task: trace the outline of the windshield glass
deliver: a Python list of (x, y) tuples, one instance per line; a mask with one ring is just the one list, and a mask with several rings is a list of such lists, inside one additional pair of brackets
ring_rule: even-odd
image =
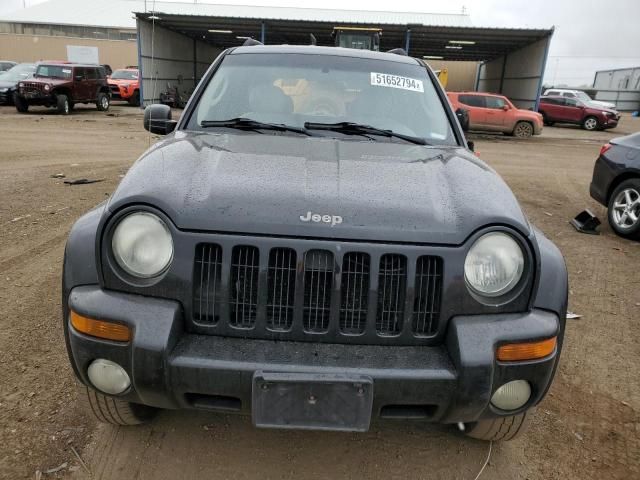
[[(402, 134), (422, 138), (430, 144), (457, 145), (443, 106), (426, 71), (423, 66), (381, 60), (309, 54), (261, 54), (231, 54), (226, 57), (206, 88), (186, 128), (199, 129), (203, 121), (219, 121), (242, 117), (262, 122), (304, 127), (305, 122), (329, 123), (352, 122), (390, 130)], [(343, 136), (339, 133), (323, 131), (323, 135)]]
[(9, 81), (17, 81), (23, 80), (30, 77), (36, 69), (35, 65), (31, 64), (19, 64), (9, 70), (2, 75), (2, 80)]
[(591, 102), (592, 100), (585, 92), (579, 91), (580, 92), (576, 92), (576, 97), (584, 102)]
[(137, 80), (138, 78), (138, 73), (137, 71), (125, 70), (117, 70), (112, 73), (111, 78), (114, 79), (133, 80)]
[(72, 68), (70, 66), (62, 65), (38, 65), (36, 72), (36, 76), (41, 77), (47, 77), (67, 79), (71, 79), (72, 72)]

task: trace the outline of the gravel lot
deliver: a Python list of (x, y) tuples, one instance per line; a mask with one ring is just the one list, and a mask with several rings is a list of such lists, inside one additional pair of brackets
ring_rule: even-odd
[[(96, 424), (76, 406), (75, 384), (65, 351), (60, 314), (60, 276), (65, 239), (71, 226), (80, 215), (108, 197), (130, 165), (149, 146), (150, 138), (142, 128), (142, 114), (135, 108), (114, 105), (108, 114), (81, 108), (66, 118), (41, 109), (19, 116), (12, 107), (1, 107), (0, 190), (0, 433), (0, 478), (37, 478), (36, 471), (46, 472), (42, 478), (89, 478), (75, 454), (79, 454), (97, 479), (250, 478), (403, 478), (474, 479), (488, 454), (488, 444), (464, 438), (449, 427), (392, 422), (375, 425), (368, 434), (255, 431), (247, 418), (191, 412), (164, 412), (149, 427), (118, 428)], [(587, 195), (593, 164), (601, 145), (609, 138), (640, 130), (640, 120), (625, 116), (619, 128), (606, 132), (587, 132), (571, 127), (546, 127), (542, 136), (523, 141), (497, 135), (473, 135), (478, 153), (508, 181), (531, 220), (563, 250), (570, 272), (570, 309), (584, 316), (578, 320), (569, 320), (561, 365), (550, 393), (541, 405), (527, 437), (494, 446), (484, 479), (640, 479), (640, 333), (640, 243), (617, 238), (605, 223), (600, 236), (580, 235), (567, 222), (587, 206), (606, 223), (605, 211)], [(104, 182), (70, 187), (52, 176), (60, 172), (68, 179), (95, 178)]]

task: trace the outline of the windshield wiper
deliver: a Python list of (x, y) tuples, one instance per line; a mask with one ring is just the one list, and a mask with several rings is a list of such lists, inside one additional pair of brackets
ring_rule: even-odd
[(218, 127), (222, 127), (240, 129), (256, 130), (261, 129), (279, 131), (289, 131), (309, 136), (313, 135), (303, 128), (282, 124), (267, 123), (241, 117), (226, 120), (205, 120), (200, 123), (200, 126), (204, 128)]
[(378, 135), (397, 138), (419, 145), (428, 145), (428, 143), (422, 138), (401, 134), (390, 130), (378, 128), (368, 125), (360, 124), (352, 122), (326, 123), (322, 123), (306, 122), (304, 125), (305, 129), (328, 130), (348, 134), (367, 134)]

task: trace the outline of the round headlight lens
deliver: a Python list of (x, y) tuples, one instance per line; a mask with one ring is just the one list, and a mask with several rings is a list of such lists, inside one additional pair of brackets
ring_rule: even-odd
[(171, 234), (164, 222), (156, 215), (146, 212), (137, 212), (129, 215), (120, 221), (115, 230), (112, 240), (112, 249), (114, 257), (120, 267), (131, 275), (142, 278), (149, 278), (161, 274), (169, 265), (173, 258), (173, 242)]
[(465, 280), (468, 286), (473, 292), (486, 297), (497, 297), (507, 293), (516, 286), (522, 275), (524, 267), (524, 256), (521, 247), (510, 235), (500, 232), (491, 232), (480, 237), (469, 250), (464, 265)]
[(44, 90), (47, 91), (49, 91), (51, 87), (49, 84), (45, 84), (44, 86)]

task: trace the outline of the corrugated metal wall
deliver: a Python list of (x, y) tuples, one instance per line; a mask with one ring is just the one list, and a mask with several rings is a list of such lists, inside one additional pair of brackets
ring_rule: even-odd
[(615, 103), (617, 109), (624, 111), (640, 110), (640, 67), (636, 68), (620, 69), (608, 71), (603, 71), (597, 72), (594, 81), (594, 87), (597, 91), (595, 97), (596, 100), (607, 101)]
[(427, 62), (433, 70), (440, 70), (446, 68), (448, 71), (448, 81), (446, 89), (448, 91), (470, 91), (474, 89), (478, 65), (478, 62), (464, 61), (454, 61), (428, 60)]
[(526, 47), (481, 65), (479, 70), (477, 91), (505, 94), (519, 108), (530, 109), (536, 109), (540, 92), (541, 82), (545, 67), (550, 37), (547, 37)]
[(138, 20), (138, 43), (142, 77), (142, 93), (145, 105), (158, 102), (160, 93), (166, 90), (168, 86), (177, 87), (181, 94), (188, 98), (201, 78), (213, 61), (221, 51), (204, 42), (197, 41), (185, 36), (142, 20)]
[(136, 43), (132, 41), (112, 40), (101, 40), (72, 37), (45, 36), (8, 34), (0, 34), (0, 58), (20, 62), (32, 62), (40, 60), (67, 60), (67, 45), (89, 46), (98, 47), (100, 63), (110, 65), (113, 69), (122, 68), (129, 65), (137, 65), (138, 60)]

